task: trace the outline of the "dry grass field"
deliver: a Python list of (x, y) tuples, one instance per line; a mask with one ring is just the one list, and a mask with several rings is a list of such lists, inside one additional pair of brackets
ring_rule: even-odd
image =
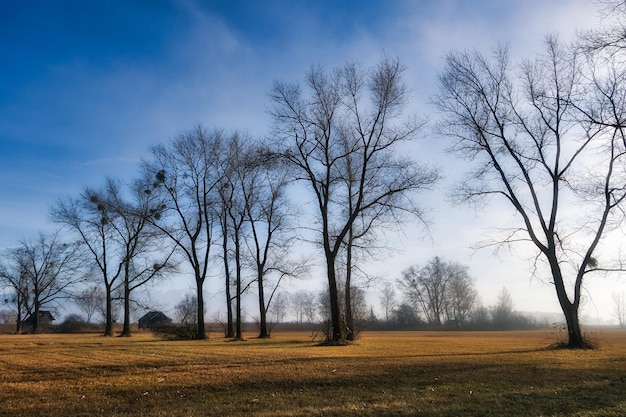
[(600, 346), (597, 350), (577, 351), (547, 349), (555, 340), (551, 332), (496, 332), (474, 333), (435, 332), (366, 332), (356, 344), (343, 347), (317, 347), (307, 333), (277, 333), (269, 340), (248, 339), (244, 342), (229, 342), (215, 336), (208, 341), (164, 342), (148, 334), (137, 334), (130, 338), (106, 338), (96, 335), (0, 335), (0, 416), (384, 416), (626, 416), (626, 332), (596, 330), (594, 336)]

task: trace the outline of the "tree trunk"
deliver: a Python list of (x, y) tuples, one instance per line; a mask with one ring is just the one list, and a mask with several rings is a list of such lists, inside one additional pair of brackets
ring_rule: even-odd
[(565, 317), (568, 334), (568, 342), (567, 346), (570, 348), (576, 348), (580, 349), (588, 347), (588, 345), (581, 331), (578, 313), (579, 299), (576, 299), (576, 295), (573, 303), (569, 300), (557, 258), (555, 255), (547, 256), (551, 266), (551, 270), (558, 299), (563, 313)]
[(236, 301), (236, 312), (235, 335), (234, 340), (240, 341), (243, 340), (242, 327), (242, 317), (241, 290), (241, 282), (238, 276), (236, 286), (237, 290)]
[(125, 282), (124, 289), (124, 313), (123, 330), (119, 337), (131, 337), (130, 312), (130, 294), (131, 292), (129, 287), (128, 282)]
[[(225, 332), (225, 338), (234, 338), (233, 314), (232, 305), (230, 274), (229, 264), (228, 257), (228, 235), (226, 231), (226, 226), (224, 222), (223, 243), (223, 256), (225, 276), (225, 288), (227, 315), (227, 320)], [(223, 216), (226, 215), (224, 211)]]
[(353, 314), (351, 306), (351, 291), (350, 286), (346, 283), (345, 292), (346, 290), (345, 297), (345, 320), (346, 336), (346, 340), (350, 341), (354, 341), (356, 338), (356, 333), (354, 327), (354, 323)]
[(206, 334), (205, 323), (204, 310), (203, 287), (203, 282), (205, 281), (197, 276), (196, 279), (196, 288), (197, 296), (196, 294), (197, 304), (197, 328), (195, 338), (198, 340), (203, 340), (207, 338)]
[(242, 269), (240, 256), (240, 244), (238, 234), (236, 234), (235, 239), (235, 255), (236, 277), (236, 322), (235, 335), (234, 340), (240, 341), (243, 340), (242, 327), (242, 282), (241, 269)]
[(20, 299), (20, 295), (18, 293), (17, 298), (18, 296), (17, 311), (16, 331), (16, 334), (20, 334), (22, 330), (22, 307)]
[(327, 272), (329, 283), (329, 297), (331, 313), (331, 333), (330, 338), (327, 343), (335, 345), (341, 345), (345, 343), (341, 320), (341, 312), (339, 300), (339, 296), (336, 278), (335, 263), (335, 259), (332, 253), (327, 253), (326, 257), (327, 259)]
[(582, 333), (579, 321), (578, 310), (577, 306), (569, 302), (568, 304), (563, 310), (565, 317), (567, 326), (568, 334), (568, 342), (567, 346), (570, 348), (581, 349), (587, 348), (588, 344), (584, 337)]
[(113, 331), (112, 298), (112, 291), (111, 284), (107, 283), (105, 285), (106, 296), (105, 327), (104, 336), (108, 337), (113, 336)]
[(225, 335), (226, 338), (234, 338), (235, 334), (234, 329), (234, 323), (232, 303), (232, 297), (230, 287), (230, 279), (228, 278), (226, 283), (227, 287), (226, 292), (227, 319)]
[(23, 330), (23, 314), (26, 304), (26, 299), (21, 292), (22, 291), (17, 291), (16, 297), (17, 315), (16, 330), (16, 334), (21, 334)]
[(259, 270), (257, 278), (258, 285), (259, 303), (260, 327), (259, 338), (269, 338), (269, 333), (267, 323), (267, 311), (265, 306), (265, 302), (263, 282), (263, 273)]
[(352, 257), (353, 237), (352, 228), (349, 229), (348, 242), (346, 249), (346, 266), (345, 299), (345, 316), (346, 336), (346, 340), (350, 341), (354, 341), (356, 337), (356, 333), (354, 327), (354, 322), (352, 309), (351, 294)]
[(38, 301), (35, 301), (34, 306), (34, 311), (32, 316), (31, 316), (33, 328), (32, 326), (32, 333), (39, 333), (40, 331), (40, 306)]

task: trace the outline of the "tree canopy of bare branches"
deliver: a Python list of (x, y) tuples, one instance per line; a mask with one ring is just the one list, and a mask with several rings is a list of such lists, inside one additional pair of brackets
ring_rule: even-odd
[(318, 224), (319, 240), (323, 250), (329, 287), (329, 297), (332, 322), (331, 343), (342, 344), (346, 336), (340, 309), (337, 269), (337, 259), (345, 244), (357, 236), (373, 231), (382, 224), (388, 226), (399, 221), (403, 214), (409, 214), (422, 218), (423, 212), (416, 203), (415, 192), (429, 189), (437, 179), (436, 171), (398, 153), (401, 144), (412, 141), (424, 124), (414, 118), (403, 118), (402, 114), (409, 100), (408, 93), (402, 82), (403, 67), (398, 60), (384, 59), (367, 71), (352, 62), (329, 73), (318, 67), (311, 69), (306, 76), (306, 91), (300, 85), (276, 82), (271, 92), (272, 106), (270, 112), (274, 119), (275, 137), (282, 145), (281, 153), (297, 171), (297, 178), (305, 183), (314, 196)]
[(402, 272), (399, 284), (408, 298), (424, 315), (428, 323), (439, 328), (447, 321), (455, 322), (461, 324), (467, 317), (476, 304), (477, 296), (473, 284), (466, 267), (458, 263), (445, 261), (439, 257), (433, 257), (424, 267), (412, 266)]
[(595, 252), (605, 233), (618, 225), (624, 216), (619, 207), (626, 196), (624, 169), (626, 161), (623, 122), (626, 111), (624, 70), (615, 66), (599, 68), (597, 60), (559, 42), (555, 36), (546, 37), (545, 52), (514, 67), (510, 62), (506, 46), (497, 48), (491, 59), (478, 52), (469, 51), (450, 53), (446, 60), (446, 67), (440, 76), (440, 90), (433, 100), (444, 115), (437, 131), (451, 139), (451, 150), (470, 161), (474, 168), (451, 194), (457, 202), (482, 201), (499, 198), (506, 202), (518, 216), (520, 226), (512, 227), (507, 235), (494, 240), (494, 244), (510, 244), (529, 241), (539, 254), (537, 258), (546, 264), (568, 327), (569, 347), (585, 347), (586, 343), (580, 328), (578, 315), (584, 276), (598, 269)]
[(104, 336), (113, 336), (113, 295), (115, 291), (121, 284), (125, 256), (119, 236), (115, 231), (113, 221), (116, 217), (106, 203), (111, 190), (118, 187), (113, 180), (109, 178), (101, 189), (86, 187), (78, 198), (66, 197), (59, 200), (51, 209), (51, 217), (54, 222), (64, 225), (66, 230), (75, 235), (85, 250), (85, 259), (99, 275), (104, 285), (105, 293), (104, 319), (105, 323)]
[(296, 235), (294, 226), (297, 212), (288, 197), (287, 188), (292, 177), (289, 167), (283, 160), (269, 157), (271, 153), (264, 145), (250, 144), (239, 160), (239, 167), (244, 170), (241, 180), (241, 187), (245, 204), (246, 219), (249, 226), (249, 232), (246, 236), (247, 256), (248, 262), (255, 275), (259, 306), (259, 338), (270, 337), (267, 314), (284, 278), (301, 277), (308, 272), (308, 264), (306, 259), (295, 260), (290, 253), (295, 243)]
[(74, 286), (83, 281), (87, 272), (82, 262), (81, 253), (76, 244), (62, 242), (57, 234), (47, 235), (41, 233), (36, 240), (22, 240), (19, 246), (8, 250), (7, 257), (7, 263), (0, 266), (0, 279), (4, 285), (12, 289), (21, 302), (18, 308), (23, 309), (30, 315), (33, 333), (39, 332), (40, 312), (42, 308), (53, 307), (61, 300), (71, 298)]
[(159, 216), (153, 218), (153, 224), (163, 232), (174, 244), (192, 269), (196, 287), (197, 309), (195, 322), (197, 326), (196, 337), (200, 339), (206, 338), (205, 321), (205, 305), (203, 292), (204, 284), (209, 272), (211, 250), (214, 244), (214, 229), (218, 219), (215, 207), (218, 201), (217, 192), (222, 183), (220, 164), (224, 163), (224, 133), (219, 129), (209, 130), (197, 125), (194, 129), (181, 133), (167, 145), (160, 145), (152, 148), (152, 159), (144, 161), (143, 166), (146, 176), (153, 179), (163, 197), (165, 205)]

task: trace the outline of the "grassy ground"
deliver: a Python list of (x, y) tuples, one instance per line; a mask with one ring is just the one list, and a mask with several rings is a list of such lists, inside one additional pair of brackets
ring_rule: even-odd
[(358, 343), (344, 347), (319, 347), (309, 340), (307, 333), (278, 333), (268, 340), (249, 339), (244, 342), (228, 342), (216, 336), (207, 341), (183, 342), (164, 342), (144, 333), (129, 338), (104, 338), (97, 335), (0, 335), (0, 416), (402, 416), (626, 416), (626, 332), (597, 331), (596, 337), (600, 349), (583, 351), (551, 350), (545, 348), (556, 341), (549, 332), (530, 332), (457, 333), (449, 332), (403, 332), (365, 333)]

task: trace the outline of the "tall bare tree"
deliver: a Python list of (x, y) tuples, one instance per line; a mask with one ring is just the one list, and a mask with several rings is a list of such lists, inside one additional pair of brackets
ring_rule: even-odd
[(249, 265), (255, 276), (259, 306), (259, 338), (266, 338), (270, 336), (267, 315), (272, 302), (283, 280), (289, 277), (299, 277), (308, 272), (306, 260), (295, 260), (290, 255), (296, 236), (293, 226), (297, 212), (289, 201), (287, 187), (291, 179), (289, 168), (283, 160), (270, 157), (271, 153), (262, 145), (251, 143), (242, 153), (239, 163), (240, 169), (244, 168), (243, 175), (239, 176), (245, 204), (247, 220), (250, 230), (246, 237)]
[(525, 61), (512, 71), (506, 48), (497, 48), (492, 61), (478, 52), (461, 52), (448, 54), (445, 71), (440, 76), (440, 91), (433, 100), (444, 115), (438, 131), (452, 139), (451, 150), (475, 163), (475, 168), (453, 193), (457, 202), (476, 201), (500, 198), (508, 204), (518, 216), (520, 226), (493, 240), (493, 244), (510, 244), (529, 241), (539, 254), (537, 260), (545, 261), (567, 324), (570, 347), (585, 347), (587, 343), (582, 334), (578, 316), (584, 276), (599, 269), (596, 254), (600, 240), (624, 218), (620, 206), (625, 196), (624, 164), (625, 160), (623, 120), (626, 115), (625, 74), (621, 68), (591, 59), (584, 59), (573, 50), (564, 46), (554, 37), (547, 37), (545, 53), (532, 60)]
[(121, 283), (125, 254), (122, 249), (123, 245), (114, 228), (115, 213), (107, 204), (111, 179), (107, 179), (105, 186), (100, 189), (86, 187), (78, 198), (66, 197), (58, 201), (51, 209), (51, 218), (55, 222), (63, 225), (77, 236), (77, 239), (84, 247), (93, 269), (97, 271), (104, 285), (105, 293), (104, 319), (105, 325), (104, 336), (113, 336), (113, 293)]
[[(413, 198), (414, 192), (430, 188), (437, 178), (436, 172), (398, 154), (400, 145), (413, 139), (422, 127), (422, 123), (413, 118), (397, 124), (408, 101), (408, 93), (401, 79), (403, 68), (398, 60), (383, 59), (379, 64), (368, 70), (363, 70), (353, 63), (329, 73), (315, 67), (306, 76), (307, 93), (298, 85), (276, 82), (271, 92), (273, 105), (270, 111), (275, 123), (275, 136), (282, 145), (281, 153), (297, 170), (297, 179), (305, 182), (314, 196), (319, 237), (325, 260), (332, 328), (327, 343), (342, 344), (346, 337), (340, 306), (337, 270), (338, 256), (357, 220), (367, 214), (382, 211), (389, 214), (378, 218), (378, 222), (388, 225), (398, 220), (391, 213), (410, 213), (418, 216), (422, 215)], [(352, 189), (346, 193), (346, 178), (352, 174), (346, 169), (348, 156), (358, 160)], [(352, 205), (347, 209), (342, 193), (349, 196)]]
[(224, 282), (226, 310), (225, 337), (231, 339), (235, 337), (233, 301), (232, 292), (231, 259), (231, 255), (229, 250), (230, 244), (230, 223), (227, 213), (230, 202), (233, 196), (233, 191), (227, 181), (220, 185), (219, 192), (220, 200), (220, 214), (219, 219), (222, 241), (222, 258), (224, 273)]
[(225, 216), (223, 220), (225, 226), (224, 233), (228, 233), (229, 238), (225, 242), (228, 249), (224, 253), (225, 259), (231, 258), (234, 262), (235, 316), (234, 340), (243, 340), (243, 301), (242, 297), (253, 281), (244, 282), (244, 262), (246, 235), (249, 230), (246, 196), (246, 189), (250, 177), (249, 164), (246, 154), (250, 145), (250, 138), (236, 133), (229, 138), (224, 156), (224, 167), (222, 183), (224, 209), (222, 211)]
[(209, 130), (201, 126), (180, 134), (167, 145), (162, 145), (152, 148), (152, 158), (144, 163), (144, 169), (158, 183), (165, 196), (165, 207), (159, 219), (155, 219), (154, 224), (170, 238), (182, 253), (193, 273), (196, 286), (197, 307), (197, 339), (206, 339), (205, 320), (205, 304), (203, 290), (209, 271), (211, 250), (214, 244), (214, 229), (219, 218), (215, 208), (219, 200), (219, 188), (222, 184), (220, 164), (224, 163), (224, 133), (217, 129)]
[(153, 192), (158, 185), (150, 178), (137, 180), (129, 189), (126, 196), (119, 182), (109, 179), (107, 183), (107, 189), (106, 200), (101, 202), (111, 216), (108, 220), (111, 224), (120, 243), (122, 266), (122, 280), (121, 285), (124, 308), (123, 326), (121, 336), (131, 336), (131, 311), (132, 293), (139, 288), (168, 273), (176, 270), (176, 264), (173, 259), (176, 247), (164, 245), (161, 230), (153, 226), (152, 219), (159, 218), (165, 207), (160, 193)]

